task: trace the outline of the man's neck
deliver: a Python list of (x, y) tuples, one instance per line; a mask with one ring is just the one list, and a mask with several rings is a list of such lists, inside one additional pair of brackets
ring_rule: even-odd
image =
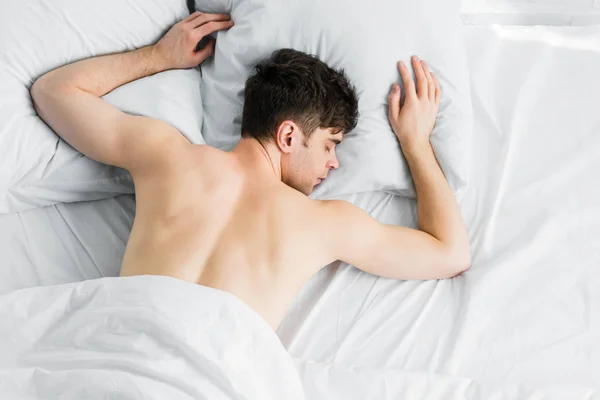
[(237, 156), (241, 163), (254, 170), (256, 170), (261, 173), (267, 173), (279, 180), (281, 180), (281, 169), (280, 156), (270, 143), (264, 144), (253, 138), (242, 138), (237, 145), (232, 151), (233, 154)]

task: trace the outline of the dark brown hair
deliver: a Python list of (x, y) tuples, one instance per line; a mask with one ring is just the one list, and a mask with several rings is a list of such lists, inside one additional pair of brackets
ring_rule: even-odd
[(242, 136), (255, 138), (260, 141), (268, 141), (274, 139), (279, 125), (286, 120), (291, 120), (299, 126), (307, 137), (318, 128), (327, 129), (331, 128), (336, 132), (346, 133), (356, 127), (358, 119), (358, 100), (355, 89), (350, 83), (343, 70), (334, 70), (315, 56), (291, 49), (280, 49), (256, 65), (253, 74), (246, 80), (244, 99), (242, 126)]

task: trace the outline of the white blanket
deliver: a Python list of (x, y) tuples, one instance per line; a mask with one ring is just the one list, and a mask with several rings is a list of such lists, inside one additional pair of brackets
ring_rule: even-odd
[(165, 277), (150, 276), (106, 278), (77, 283), (20, 290), (0, 297), (0, 398), (5, 399), (221, 399), (293, 400), (303, 398), (302, 386), (293, 363), (273, 330), (258, 314), (230, 293)]

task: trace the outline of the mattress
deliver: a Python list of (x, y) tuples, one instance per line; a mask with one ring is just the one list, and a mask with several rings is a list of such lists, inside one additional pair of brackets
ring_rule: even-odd
[[(376, 277), (339, 262), (322, 269), (299, 294), (276, 333), (294, 360), (309, 399), (600, 399), (600, 222), (600, 112), (600, 80), (595, 78), (600, 68), (600, 27), (509, 27), (465, 27), (475, 120), (473, 180), (461, 204), (472, 245), (472, 269), (453, 279), (436, 281), (398, 281)], [(135, 210), (132, 195), (99, 201), (67, 204), (0, 216), (0, 293), (33, 286), (56, 284), (117, 275)], [(415, 201), (381, 193), (362, 193), (347, 198), (384, 222), (416, 227)]]

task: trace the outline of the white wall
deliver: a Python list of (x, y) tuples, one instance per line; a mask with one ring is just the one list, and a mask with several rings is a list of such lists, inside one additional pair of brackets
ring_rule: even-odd
[(462, 0), (464, 19), (466, 24), (486, 24), (493, 23), (523, 25), (581, 25), (600, 24), (600, 0)]

